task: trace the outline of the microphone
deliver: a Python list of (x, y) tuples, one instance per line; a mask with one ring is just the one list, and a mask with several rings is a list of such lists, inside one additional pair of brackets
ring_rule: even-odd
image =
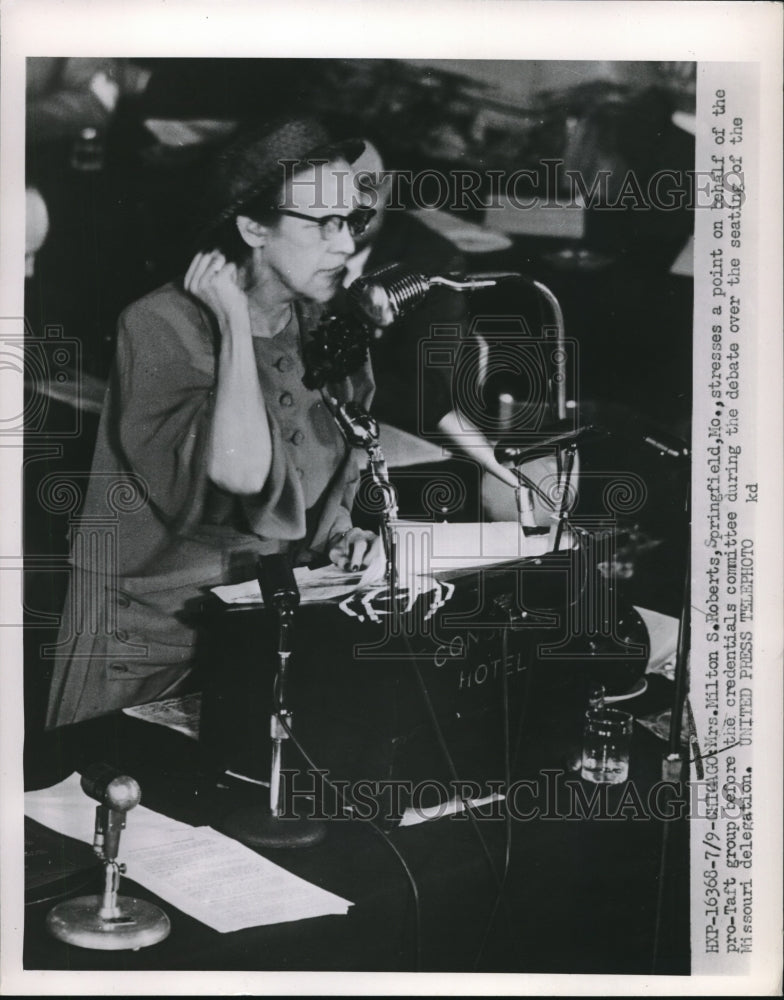
[(81, 789), (99, 803), (96, 810), (93, 850), (103, 863), (103, 892), (99, 895), (82, 896), (59, 903), (47, 914), (46, 927), (55, 938), (70, 945), (101, 950), (134, 950), (157, 943), (167, 937), (170, 931), (170, 920), (157, 905), (136, 898), (119, 895), (120, 876), (125, 873), (125, 865), (117, 862), (120, 835), (126, 824), (126, 814), (141, 801), (141, 790), (135, 779), (116, 770), (108, 764), (100, 763), (87, 766), (81, 778)]
[(102, 805), (120, 812), (126, 812), (138, 805), (141, 800), (141, 790), (136, 780), (129, 776), (123, 774), (104, 762), (87, 766), (81, 778), (81, 788), (90, 797), (97, 801)]
[(281, 553), (260, 556), (257, 563), (257, 576), (261, 591), (263, 602), (269, 607), (279, 612), (287, 612), (292, 611), (300, 604), (300, 593), (289, 557)]
[(123, 774), (107, 764), (100, 763), (87, 766), (81, 778), (81, 789), (100, 804), (96, 810), (93, 850), (101, 859), (114, 860), (119, 852), (120, 835), (126, 824), (125, 814), (139, 804), (141, 797), (141, 791), (137, 782), (131, 777)]
[(482, 288), (495, 287), (500, 281), (512, 279), (519, 280), (521, 276), (513, 272), (501, 272), (478, 275), (454, 276), (427, 275), (414, 271), (399, 263), (391, 263), (358, 277), (347, 290), (349, 304), (377, 327), (388, 327), (423, 301), (432, 287), (441, 286), (460, 292)]
[(409, 270), (402, 265), (392, 263), (359, 277), (350, 285), (347, 293), (349, 303), (377, 327), (386, 327), (423, 300), (430, 288), (430, 282), (427, 276)]
[(359, 404), (352, 400), (342, 404), (336, 404), (333, 412), (336, 422), (350, 445), (354, 447), (363, 447), (368, 449), (378, 444), (379, 430), (378, 422)]
[(292, 635), (295, 609), (300, 605), (300, 594), (289, 557), (283, 553), (260, 556), (257, 563), (257, 576), (264, 604), (276, 612), (279, 617), (278, 656), (283, 659), (283, 667), (291, 653)]

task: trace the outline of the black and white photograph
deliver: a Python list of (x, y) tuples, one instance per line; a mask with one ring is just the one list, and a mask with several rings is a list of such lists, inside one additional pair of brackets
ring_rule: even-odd
[(389, 993), (775, 993), (781, 988), (781, 371), (781, 9), (769, 4), (485, 3), (393, 4), (142, 4), (137, 11), (77, 4), (66, 28), (62, 6), (36, 0), (3, 9), (2, 550), (0, 554), (3, 741), (3, 991), (21, 994)]

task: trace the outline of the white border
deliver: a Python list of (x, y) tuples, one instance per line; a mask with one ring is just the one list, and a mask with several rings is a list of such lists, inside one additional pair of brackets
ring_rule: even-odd
[[(767, 3), (529, 2), (522, 0), (383, 0), (290, 2), (175, 0), (138, 0), (124, 4), (102, 0), (5, 0), (2, 9), (2, 50), (0, 92), (2, 230), (0, 234), (0, 317), (22, 316), (23, 160), (21, 149), (24, 95), (24, 58), (29, 55), (358, 57), (760, 61), (762, 86), (760, 153), (770, 210), (760, 230), (761, 256), (768, 279), (760, 323), (765, 332), (766, 364), (761, 366), (759, 391), (771, 402), (763, 447), (771, 460), (759, 468), (760, 494), (771, 517), (771, 543), (761, 555), (758, 600), (768, 593), (769, 617), (763, 625), (768, 649), (781, 650), (781, 305), (781, 6)], [(755, 959), (753, 976), (740, 979), (542, 976), (374, 975), (241, 973), (145, 973), (105, 976), (95, 973), (21, 973), (21, 935), (16, 920), (22, 866), (21, 809), (21, 634), (1, 629), (3, 667), (0, 709), (2, 876), (2, 992), (28, 995), (277, 993), (292, 994), (466, 993), (613, 995), (721, 994), (776, 993), (780, 986), (780, 910), (776, 905), (781, 878), (781, 745), (770, 747), (768, 785), (758, 793), (774, 807), (770, 827), (759, 825), (758, 848), (769, 861), (771, 896), (768, 907), (769, 946), (765, 958)], [(4, 448), (0, 481), (1, 553), (17, 552), (20, 525), (18, 479), (20, 458)], [(19, 605), (19, 593), (2, 577), (2, 609)], [(779, 721), (781, 673), (769, 683), (770, 706)]]

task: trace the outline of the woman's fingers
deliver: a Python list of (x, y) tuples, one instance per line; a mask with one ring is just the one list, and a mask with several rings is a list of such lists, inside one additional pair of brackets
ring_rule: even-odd
[(364, 569), (361, 577), (357, 586), (360, 589), (379, 585), (384, 583), (387, 577), (387, 567), (385, 558), (379, 558), (374, 561), (369, 563), (366, 569)]
[(200, 253), (195, 256), (188, 271), (185, 281), (185, 287), (195, 295), (200, 291), (202, 279), (204, 274), (211, 263), (213, 257), (213, 253)]
[(226, 260), (223, 254), (219, 252), (214, 252), (205, 276), (213, 278), (217, 277), (226, 266)]
[(184, 285), (186, 289), (190, 291), (194, 274), (198, 265), (202, 259), (204, 255), (200, 253), (194, 256), (189, 266), (184, 279)]
[(384, 559), (385, 554), (382, 540), (379, 535), (374, 535), (370, 549), (367, 553), (365, 559), (365, 565), (370, 566), (379, 560)]
[(359, 587), (369, 586), (383, 581), (386, 575), (386, 557), (382, 540), (379, 536), (374, 536), (374, 540), (365, 558), (365, 569), (359, 583)]
[(349, 562), (352, 570), (364, 569), (384, 555), (383, 543), (379, 535), (373, 532), (360, 529), (352, 529), (347, 538), (349, 542), (350, 554)]
[(226, 261), (224, 255), (218, 251), (197, 254), (193, 259), (186, 275), (184, 282), (186, 289), (196, 294), (203, 291), (221, 272), (226, 265)]
[(234, 286), (239, 287), (239, 273), (236, 264), (232, 263), (225, 264), (224, 274), (229, 282)]
[(214, 251), (205, 257), (196, 276), (196, 281), (199, 288), (205, 290), (212, 284), (219, 275), (225, 264), (225, 258), (218, 251)]
[(347, 571), (355, 572), (366, 567), (371, 559), (375, 559), (381, 540), (372, 532), (353, 527), (340, 539), (339, 543), (331, 548), (329, 552), (330, 559), (334, 564)]
[(364, 557), (368, 547), (368, 543), (365, 537), (359, 537), (350, 544), (349, 557), (349, 567), (351, 571), (357, 571), (365, 565), (364, 561)]

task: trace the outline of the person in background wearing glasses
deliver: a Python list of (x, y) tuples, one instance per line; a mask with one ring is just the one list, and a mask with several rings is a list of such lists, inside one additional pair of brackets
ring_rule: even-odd
[[(296, 565), (328, 560), (344, 569), (362, 569), (379, 556), (378, 536), (352, 526), (350, 515), (360, 470), (320, 392), (303, 386), (303, 344), (342, 282), (345, 266), (373, 212), (352, 205), (351, 165), (364, 147), (358, 139), (331, 145), (318, 122), (293, 120), (274, 123), (236, 139), (214, 159), (202, 199), (203, 219), (196, 253), (181, 284), (170, 283), (130, 306), (120, 318), (115, 362), (102, 415), (87, 497), (73, 545), (71, 591), (64, 613), (49, 700), (47, 726), (57, 726), (183, 692), (197, 657), (197, 627), (189, 608), (212, 586), (254, 579), (258, 555), (289, 551)], [(374, 387), (369, 361), (359, 371), (328, 387), (332, 397), (369, 406)], [(102, 523), (104, 536), (97, 544), (82, 545), (86, 527)]]

